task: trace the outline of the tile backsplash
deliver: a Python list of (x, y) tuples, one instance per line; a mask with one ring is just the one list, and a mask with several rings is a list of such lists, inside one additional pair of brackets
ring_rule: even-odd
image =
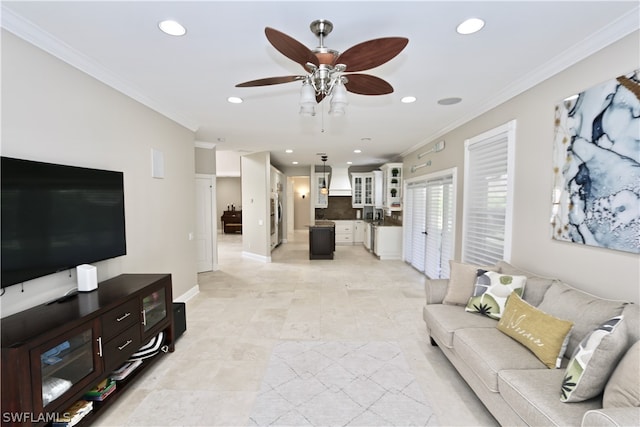
[(362, 209), (356, 209), (352, 207), (352, 198), (349, 196), (330, 196), (328, 199), (328, 208), (315, 208), (315, 219), (347, 220), (357, 219), (357, 211)]

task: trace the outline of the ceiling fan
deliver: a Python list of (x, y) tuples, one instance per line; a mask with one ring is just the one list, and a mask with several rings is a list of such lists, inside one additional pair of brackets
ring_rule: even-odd
[(346, 91), (363, 95), (380, 95), (392, 93), (394, 88), (383, 79), (371, 75), (358, 73), (384, 64), (399, 54), (408, 43), (408, 39), (401, 37), (390, 37), (374, 39), (360, 43), (341, 53), (324, 46), (324, 37), (331, 33), (333, 25), (330, 21), (321, 19), (313, 21), (310, 25), (310, 29), (319, 39), (319, 46), (311, 50), (293, 38), (279, 31), (269, 27), (265, 28), (266, 37), (273, 46), (286, 57), (301, 65), (308, 74), (266, 78), (239, 83), (235, 87), (253, 87), (287, 83), (295, 81), (304, 81), (301, 93), (301, 113), (314, 115), (313, 106), (332, 94), (332, 108), (336, 114), (343, 114), (346, 103)]

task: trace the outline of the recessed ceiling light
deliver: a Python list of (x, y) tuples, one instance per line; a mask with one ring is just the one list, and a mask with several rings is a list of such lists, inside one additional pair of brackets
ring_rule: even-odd
[(286, 149), (285, 152), (289, 154), (294, 152), (293, 151), (292, 149), (291, 149)]
[(172, 20), (166, 20), (159, 22), (158, 26), (159, 26), (160, 30), (169, 35), (176, 36), (182, 36), (186, 34), (186, 29), (181, 24), (176, 21)]
[(416, 101), (416, 97), (412, 96), (406, 96), (401, 99), (402, 104), (403, 103), (412, 103)]
[(453, 105), (458, 103), (461, 102), (462, 99), (458, 97), (453, 97), (449, 98), (444, 98), (437, 101), (438, 104), (443, 105)]
[(228, 97), (227, 101), (231, 103), (238, 104), (242, 103), (243, 101), (243, 99), (239, 97), (238, 97), (230, 96), (232, 97)]
[(361, 153), (363, 151), (359, 149), (355, 149), (353, 152), (357, 154)]
[(292, 161), (293, 166), (294, 165), (297, 165), (298, 163), (298, 161)]
[(348, 161), (346, 162), (348, 165), (352, 165), (354, 163), (352, 161)]
[(459, 24), (456, 30), (459, 34), (467, 35), (472, 34), (479, 31), (484, 27), (485, 23), (482, 19), (476, 18), (470, 18)]

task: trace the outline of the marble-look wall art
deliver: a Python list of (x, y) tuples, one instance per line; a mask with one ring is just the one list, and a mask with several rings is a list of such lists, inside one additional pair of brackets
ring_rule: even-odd
[(555, 107), (554, 178), (554, 186), (552, 196), (552, 215), (553, 239), (635, 253), (640, 253), (640, 69), (600, 84), (562, 101)]

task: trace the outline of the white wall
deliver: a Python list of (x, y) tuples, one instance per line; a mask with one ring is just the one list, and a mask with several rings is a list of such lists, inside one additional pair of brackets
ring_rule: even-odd
[[(56, 163), (124, 171), (127, 255), (110, 261), (97, 263), (100, 281), (121, 273), (172, 273), (174, 298), (184, 293), (197, 284), (195, 245), (187, 237), (195, 228), (194, 151), (194, 133), (3, 30), (2, 35), (2, 155)], [(70, 276), (66, 271), (24, 283), (24, 293), (20, 285), (9, 287), (1, 298), (2, 317), (61, 295), (75, 285), (75, 272)], [(164, 152), (165, 179), (151, 179), (151, 148)]]
[(243, 254), (262, 261), (269, 262), (271, 258), (270, 235), (270, 173), (271, 169), (269, 152), (260, 152), (241, 156), (241, 169), (242, 179), (241, 183), (243, 222)]
[(240, 177), (240, 154), (236, 151), (222, 150), (224, 151), (216, 151), (216, 175), (219, 177)]
[[(640, 66), (640, 32), (635, 32), (516, 97), (450, 132), (404, 158), (405, 179), (457, 166), (458, 170), (458, 187), (456, 241), (456, 259), (460, 259), (462, 235), (462, 188), (464, 168), (464, 140), (515, 119), (517, 123), (516, 144), (516, 162), (512, 262), (516, 266), (542, 274), (559, 278), (572, 285), (597, 295), (628, 300), (638, 303), (640, 299), (640, 257), (634, 254), (552, 240), (549, 221), (551, 214), (551, 194), (553, 173), (552, 158), (554, 135), (554, 108), (557, 102), (568, 96), (636, 69)], [(418, 159), (416, 155), (429, 149), (437, 140), (446, 140), (446, 150)], [(431, 167), (422, 168), (412, 174), (410, 167), (432, 160)]]

